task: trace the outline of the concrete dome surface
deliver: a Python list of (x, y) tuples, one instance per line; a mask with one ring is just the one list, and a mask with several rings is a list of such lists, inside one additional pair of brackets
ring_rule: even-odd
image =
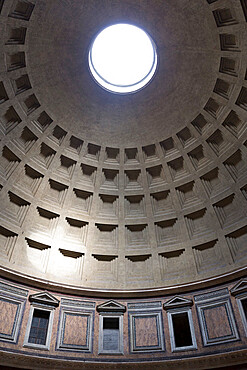
[[(199, 9), (196, 0), (142, 2), (102, 1), (101, 2), (52, 1), (19, 2), (14, 10), (11, 0), (5, 3), (2, 10), (1, 115), (1, 215), (3, 250), (1, 257), (3, 266), (28, 275), (81, 287), (115, 289), (152, 288), (193, 282), (237, 270), (245, 265), (247, 228), (246, 207), (246, 187), (247, 179), (246, 156), (246, 24), (242, 5), (235, 1), (227, 8), (203, 1)], [(141, 27), (155, 40), (159, 60), (156, 75), (150, 84), (134, 94), (118, 95), (106, 91), (96, 84), (89, 71), (88, 62), (89, 47), (96, 34), (105, 26), (126, 21)]]

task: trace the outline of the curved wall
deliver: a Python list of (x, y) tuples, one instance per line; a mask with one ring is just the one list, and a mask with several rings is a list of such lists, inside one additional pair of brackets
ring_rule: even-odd
[[(247, 300), (247, 280), (243, 279), (220, 285), (210, 289), (196, 290), (183, 294), (162, 296), (155, 298), (106, 300), (98, 298), (94, 299), (83, 296), (76, 296), (41, 290), (25, 285), (15, 284), (9, 281), (1, 279), (0, 284), (0, 357), (1, 365), (13, 366), (34, 369), (65, 369), (69, 367), (74, 369), (131, 368), (149, 369), (152, 367), (166, 369), (174, 368), (179, 369), (213, 369), (224, 366), (237, 365), (237, 369), (242, 369), (247, 360), (246, 343), (247, 328), (246, 313), (243, 315), (243, 302)], [(50, 317), (51, 325), (49, 330), (50, 336), (46, 349), (38, 344), (33, 345), (28, 339), (33, 307), (55, 313)], [(122, 344), (117, 352), (102, 350), (100, 338), (102, 338), (101, 317), (118, 317), (122, 318), (123, 325), (120, 334)], [(180, 348), (179, 335), (175, 334), (178, 348), (172, 344), (173, 332), (169, 322), (171, 315), (191, 313), (191, 330), (194, 346)], [(184, 329), (180, 322), (180, 329), (185, 336)]]

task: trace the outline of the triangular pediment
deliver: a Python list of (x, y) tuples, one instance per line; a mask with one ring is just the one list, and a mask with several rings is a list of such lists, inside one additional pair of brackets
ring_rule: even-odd
[(59, 300), (52, 295), (48, 292), (40, 292), (42, 293), (37, 293), (29, 296), (30, 303), (31, 302), (38, 303), (40, 304), (53, 306), (57, 307), (59, 304)]
[(236, 295), (241, 294), (239, 293), (247, 292), (247, 279), (241, 279), (230, 291), (233, 296)]
[(124, 313), (126, 310), (126, 306), (123, 305), (115, 301), (111, 300), (108, 301), (103, 303), (97, 306), (97, 311), (100, 312), (120, 312)]
[(165, 303), (164, 304), (164, 309), (174, 308), (179, 307), (192, 306), (193, 304), (193, 303), (192, 299), (176, 296), (172, 298)]

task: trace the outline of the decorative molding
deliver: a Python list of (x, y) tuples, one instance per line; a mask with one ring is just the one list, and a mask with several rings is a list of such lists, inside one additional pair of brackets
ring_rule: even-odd
[(128, 310), (150, 310), (155, 309), (153, 310), (162, 309), (162, 305), (161, 301), (156, 301), (158, 302), (151, 302), (129, 303), (127, 304)]
[(49, 306), (58, 307), (59, 305), (59, 300), (49, 293), (47, 292), (40, 292), (42, 293), (37, 293), (29, 296), (29, 301), (33, 303), (40, 304), (45, 306)]
[(61, 306), (75, 307), (77, 308), (88, 309), (86, 310), (90, 309), (94, 310), (95, 308), (95, 302), (85, 301), (74, 300), (74, 299), (61, 298)]
[(199, 294), (194, 296), (194, 300), (195, 302), (208, 301), (206, 302), (213, 300), (217, 300), (221, 297), (228, 297), (229, 295), (228, 288), (224, 288), (222, 289), (217, 290), (207, 293)]
[(163, 306), (165, 310), (182, 307), (191, 306), (193, 305), (193, 303), (192, 299), (185, 298), (183, 297), (176, 296), (172, 298), (165, 303), (164, 304)]
[[(176, 293), (181, 294), (185, 292), (208, 288), (219, 284), (226, 283), (230, 281), (241, 277), (246, 276), (247, 267), (242, 267), (232, 271), (214, 277), (202, 279), (198, 281), (155, 288), (144, 288), (127, 290), (123, 289), (102, 289), (81, 287), (72, 285), (67, 285), (51, 280), (49, 283), (50, 289), (61, 293), (74, 294), (80, 294), (81, 296), (96, 297), (102, 298), (102, 297), (119, 299), (136, 297), (140, 298), (155, 297), (163, 295), (168, 295)], [(0, 273), (2, 277), (13, 280), (17, 282), (34, 286), (46, 289), (47, 287), (47, 280), (40, 278), (35, 278), (30, 275), (15, 271), (7, 267), (0, 266)]]
[(4, 295), (5, 293), (17, 296), (22, 296), (20, 297), (26, 298), (28, 295), (28, 290), (20, 288), (20, 287), (10, 285), (6, 283), (0, 282), (0, 290)]
[(241, 279), (236, 285), (233, 286), (235, 287), (231, 288), (230, 293), (234, 296), (236, 296), (242, 293), (247, 293), (247, 278), (245, 278)]
[(114, 312), (121, 313), (123, 314), (126, 310), (126, 306), (123, 305), (115, 301), (111, 300), (108, 301), (97, 306), (96, 308), (98, 312)]
[(167, 370), (174, 369), (178, 370), (191, 369), (205, 369), (205, 365), (212, 368), (225, 366), (238, 365), (241, 369), (241, 364), (246, 364), (247, 360), (247, 353), (246, 349), (240, 349), (225, 353), (217, 353), (213, 355), (191, 356), (188, 358), (181, 359), (181, 356), (174, 356), (168, 358), (164, 361), (164, 357), (153, 358), (147, 359), (146, 357), (142, 358), (138, 362), (134, 362), (133, 359), (118, 358), (117, 360), (106, 358), (100, 358), (100, 362), (96, 362), (94, 358), (90, 358), (85, 361), (85, 358), (80, 358), (75, 356), (68, 361), (66, 358), (55, 358), (47, 353), (46, 356), (38, 353), (34, 356), (23, 351), (19, 353), (14, 352), (10, 350), (1, 353), (1, 363), (5, 366), (13, 366), (32, 367), (32, 369), (38, 369), (38, 368), (54, 370), (55, 367), (72, 370), (92, 369), (97, 370), (108, 369), (110, 367), (120, 368), (121, 364), (126, 367), (131, 367), (131, 369), (140, 369), (144, 370), (157, 369)]

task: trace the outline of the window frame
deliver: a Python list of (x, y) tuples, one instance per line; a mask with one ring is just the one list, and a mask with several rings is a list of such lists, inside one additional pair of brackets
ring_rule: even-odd
[(247, 319), (246, 315), (244, 311), (242, 302), (243, 300), (247, 300), (247, 292), (246, 292), (242, 294), (237, 296), (236, 299), (238, 306), (239, 310), (243, 325), (245, 333), (246, 338), (247, 336)]
[[(100, 312), (99, 315), (99, 345), (98, 354), (107, 354), (109, 355), (124, 354), (123, 335), (123, 314), (121, 313)], [(119, 345), (117, 350), (105, 350), (103, 346), (104, 337), (103, 332), (104, 331), (103, 326), (104, 318), (118, 318), (119, 320), (119, 333), (118, 337), (119, 341)]]
[[(183, 307), (179, 308), (167, 309), (167, 313), (169, 330), (171, 347), (171, 351), (173, 352), (184, 351), (193, 350), (197, 350), (197, 345), (194, 327), (191, 308), (189, 307)], [(173, 324), (172, 316), (177, 314), (181, 314), (182, 313), (187, 313), (191, 336), (192, 341), (192, 345), (188, 346), (178, 347), (176, 345)]]
[[(42, 304), (32, 303), (30, 310), (29, 315), (24, 342), (23, 346), (26, 347), (36, 349), (48, 350), (50, 349), (50, 345), (54, 315), (54, 307), (41, 305)], [(46, 341), (45, 345), (33, 343), (30, 343), (29, 340), (30, 332), (33, 319), (34, 311), (35, 310), (49, 312), (49, 318), (47, 332)]]

